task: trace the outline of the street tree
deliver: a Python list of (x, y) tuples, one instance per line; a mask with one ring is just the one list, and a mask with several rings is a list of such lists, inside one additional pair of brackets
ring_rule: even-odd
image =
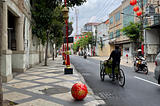
[(125, 27), (122, 27), (124, 28), (119, 30), (122, 32), (123, 32), (123, 34), (127, 36), (130, 40), (132, 42), (135, 44), (135, 47), (139, 47), (139, 42), (144, 40), (143, 36), (141, 34), (142, 30), (141, 29), (141, 23), (137, 23), (136, 21), (136, 23), (132, 22), (130, 22), (130, 24)]
[[(48, 47), (49, 36), (51, 31), (51, 28), (54, 23), (55, 18), (57, 15), (55, 9), (60, 5), (62, 0), (36, 0), (35, 7), (32, 11), (32, 16), (34, 21), (33, 28), (33, 34), (34, 32), (36, 36), (40, 39), (42, 44), (44, 45), (47, 41), (46, 47), (45, 64), (44, 63), (45, 67), (47, 65), (47, 61)], [(67, 0), (67, 5), (71, 7), (75, 6), (76, 5), (81, 5), (85, 2), (87, 1), (85, 0), (80, 0), (76, 1), (72, 0)], [(63, 4), (62, 8), (64, 6)]]

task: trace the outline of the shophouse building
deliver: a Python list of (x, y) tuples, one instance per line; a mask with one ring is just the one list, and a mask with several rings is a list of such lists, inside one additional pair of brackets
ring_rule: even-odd
[[(4, 21), (3, 27), (2, 46), (2, 78), (3, 82), (7, 82), (11, 80), (12, 79), (15, 72), (17, 73), (21, 73), (26, 71), (28, 67), (29, 68), (32, 67), (40, 62), (44, 60), (45, 52), (44, 54), (45, 49), (42, 45), (38, 43), (38, 41), (37, 37), (33, 36), (32, 35), (32, 29), (31, 20), (32, 22), (31, 15), (31, 9), (33, 4), (34, 4), (33, 0), (3, 0), (3, 23)], [(50, 50), (49, 51), (48, 57), (50, 57)], [(49, 48), (50, 49), (50, 45)]]

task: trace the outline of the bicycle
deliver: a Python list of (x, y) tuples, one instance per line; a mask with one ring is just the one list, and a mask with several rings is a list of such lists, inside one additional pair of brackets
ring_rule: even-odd
[[(106, 60), (104, 61), (100, 61), (100, 75), (101, 81), (104, 81), (105, 75), (108, 75), (110, 79), (113, 78), (112, 73), (112, 60)], [(119, 64), (117, 65), (116, 64), (115, 73), (115, 79), (119, 81), (119, 84), (122, 88), (125, 84), (125, 75), (122, 69), (120, 69), (120, 65)], [(119, 65), (119, 68), (118, 66)]]

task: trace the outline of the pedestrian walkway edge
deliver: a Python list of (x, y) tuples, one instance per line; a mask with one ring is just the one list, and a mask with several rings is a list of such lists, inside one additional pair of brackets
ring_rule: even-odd
[(81, 74), (77, 71), (73, 64), (71, 64), (71, 67), (73, 67), (74, 71), (78, 74), (81, 81), (83, 83), (87, 86), (88, 92), (88, 93), (94, 97), (101, 105), (106, 105), (104, 106), (108, 105), (104, 102), (104, 100), (98, 96), (94, 95), (94, 92), (92, 90), (85, 81), (85, 80)]

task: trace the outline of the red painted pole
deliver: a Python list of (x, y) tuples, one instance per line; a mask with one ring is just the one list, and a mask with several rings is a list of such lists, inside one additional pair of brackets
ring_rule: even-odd
[[(66, 35), (67, 39), (66, 37), (67, 41), (67, 53), (69, 51), (68, 44), (68, 23), (67, 22), (68, 20), (66, 18)], [(69, 54), (67, 54), (67, 67), (70, 67), (70, 63)], [(66, 0), (65, 1), (65, 5), (67, 8)]]

